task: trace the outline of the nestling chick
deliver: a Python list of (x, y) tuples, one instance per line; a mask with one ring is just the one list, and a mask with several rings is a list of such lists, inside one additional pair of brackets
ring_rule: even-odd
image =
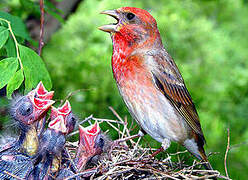
[(73, 130), (76, 122), (76, 119), (73, 114), (71, 110), (71, 107), (69, 101), (66, 101), (64, 105), (62, 107), (58, 108), (52, 107), (51, 113), (50, 118), (51, 116), (51, 120), (49, 124), (48, 123), (48, 128), (41, 137), (39, 156), (37, 159), (37, 166), (32, 174), (33, 179), (37, 179), (52, 178), (50, 175), (56, 174), (56, 172), (60, 169), (60, 165), (62, 156), (62, 152), (63, 152), (66, 139), (65, 138), (66, 135)]
[[(99, 125), (96, 121), (94, 124), (89, 126), (85, 128), (79, 125), (79, 138), (78, 147), (76, 151), (76, 156), (74, 160), (73, 161), (73, 165), (71, 164), (66, 168), (62, 169), (57, 177), (57, 179), (63, 179), (67, 177), (75, 175), (75, 174), (83, 171), (87, 169), (86, 168), (87, 164), (92, 163), (97, 163), (102, 153), (107, 151), (108, 146), (109, 142), (110, 142), (106, 136), (101, 133), (101, 130)], [(77, 167), (73, 167), (74, 164)], [(77, 177), (75, 177), (79, 179), (81, 178)]]
[(20, 97), (13, 102), (10, 113), (13, 119), (17, 122), (20, 129), (20, 134), (19, 138), (15, 140), (8, 143), (7, 146), (3, 147), (0, 152), (0, 178), (9, 179), (13, 176), (8, 175), (11, 174), (20, 178), (27, 178), (33, 168), (33, 164), (32, 157), (36, 155), (39, 147), (39, 141), (35, 123), (36, 122), (44, 117), (47, 111), (51, 106), (55, 102), (49, 99), (41, 99), (34, 95), (39, 93), (35, 92), (40, 89), (36, 87), (36, 89), (30, 92), (25, 96)]
[(51, 106), (54, 102), (53, 100), (47, 99), (41, 99), (35, 95), (39, 93), (36, 91), (40, 89), (37, 88), (36, 89), (29, 92), (26, 96), (22, 96), (14, 100), (14, 101), (11, 106), (10, 114), (14, 121), (16, 121), (20, 130), (20, 135), (18, 139), (7, 147), (6, 147), (2, 149), (1, 148), (0, 155), (8, 150), (21, 150), (19, 151), (28, 154), (26, 155), (33, 156), (36, 152), (37, 150), (39, 145), (38, 138), (38, 132), (37, 132), (35, 123), (46, 116), (46, 113)]

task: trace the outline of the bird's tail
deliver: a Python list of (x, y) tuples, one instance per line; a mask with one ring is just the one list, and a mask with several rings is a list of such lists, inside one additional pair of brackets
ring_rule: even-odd
[[(190, 140), (186, 140), (183, 145), (187, 148), (189, 152), (195, 156), (196, 158), (205, 162), (204, 166), (206, 170), (213, 170), (212, 166), (211, 166), (210, 162), (209, 162), (203, 147), (204, 143), (199, 143), (197, 144), (195, 140), (191, 139)], [(215, 177), (213, 177), (213, 179), (218, 179)], [(209, 173), (209, 174), (214, 175), (213, 173)]]
[(199, 151), (199, 152), (201, 156), (201, 161), (202, 159), (205, 163), (204, 166), (206, 170), (213, 170), (213, 169), (209, 161), (208, 160), (204, 150), (203, 148), (203, 151)]

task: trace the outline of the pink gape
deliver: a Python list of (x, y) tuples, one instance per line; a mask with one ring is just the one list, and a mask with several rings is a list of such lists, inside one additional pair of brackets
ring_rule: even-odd
[(76, 121), (76, 119), (73, 114), (71, 108), (71, 106), (68, 100), (67, 99), (63, 106), (57, 108), (53, 107), (52, 106), (51, 112), (51, 116), (50, 114), (51, 119), (54, 119), (56, 117), (61, 116), (63, 117), (65, 121), (65, 125), (67, 130), (66, 134), (68, 134), (72, 132), (74, 128)]
[(33, 112), (30, 116), (25, 117), (18, 113), (16, 106), (14, 106), (12, 112), (14, 112), (17, 120), (27, 125), (29, 125), (40, 119), (44, 118), (46, 113), (55, 101), (51, 100), (51, 99), (53, 96), (53, 91), (49, 92), (46, 90), (41, 81), (34, 90), (30, 91), (27, 95), (20, 98), (15, 102), (15, 104), (24, 103), (30, 103), (32, 104)]
[(80, 171), (84, 168), (86, 164), (90, 159), (96, 155), (101, 154), (102, 150), (102, 145), (99, 145), (99, 140), (101, 135), (101, 131), (98, 123), (96, 121), (95, 124), (92, 125), (85, 128), (79, 125), (79, 133), (80, 137), (79, 141), (78, 148), (76, 156), (77, 166), (78, 171)]
[(36, 88), (29, 93), (30, 95), (30, 93), (34, 93), (34, 96), (39, 98), (42, 99), (51, 100), (53, 98), (54, 92), (55, 91), (50, 91), (50, 92), (46, 90), (42, 82), (40, 81)]

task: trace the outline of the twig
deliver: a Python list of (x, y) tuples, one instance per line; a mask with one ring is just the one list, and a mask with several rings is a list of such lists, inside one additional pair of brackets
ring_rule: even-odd
[(226, 176), (229, 178), (227, 167), (227, 158), (228, 152), (230, 148), (230, 136), (229, 127), (227, 130), (228, 135), (227, 139), (228, 138), (227, 146), (225, 154), (224, 163)]
[(123, 120), (115, 110), (110, 106), (109, 108), (112, 112), (119, 120), (123, 122)]
[(78, 173), (74, 175), (70, 176), (64, 179), (67, 180), (71, 179), (81, 176), (86, 176), (87, 177), (93, 174), (98, 172), (98, 169), (96, 168), (94, 169), (86, 170), (80, 173)]
[[(125, 118), (125, 121), (121, 118), (117, 112), (110, 106), (109, 108), (116, 117), (122, 122), (124, 123), (122, 123), (124, 126), (124, 130), (126, 130), (127, 134), (128, 137), (132, 137), (130, 135), (129, 128), (128, 130), (127, 123), (127, 118)], [(131, 139), (133, 138), (131, 138), (129, 139), (132, 145), (136, 143)], [(122, 140), (124, 136), (124, 132), (122, 135)]]
[(38, 52), (39, 56), (41, 56), (42, 48), (44, 45), (43, 39), (44, 33), (44, 0), (40, 0), (40, 10), (41, 14), (40, 21), (40, 32), (39, 47)]
[(174, 155), (183, 154), (188, 152), (188, 150), (184, 150), (186, 151), (179, 151), (175, 153), (170, 153), (170, 155)]
[(243, 145), (248, 145), (248, 141), (244, 141), (244, 142), (232, 145), (231, 147), (230, 145), (230, 150), (235, 149), (233, 148), (238, 148)]
[(123, 124), (124, 126), (124, 123), (116, 120), (107, 119), (95, 118), (93, 117), (92, 119), (97, 121), (104, 122), (110, 122), (119, 124)]
[(61, 102), (59, 106), (60, 106), (67, 100), (68, 100), (73, 96), (79, 92), (82, 91), (94, 90), (94, 88), (89, 88), (91, 89), (80, 89), (73, 91), (69, 93), (68, 94), (62, 101), (61, 99)]

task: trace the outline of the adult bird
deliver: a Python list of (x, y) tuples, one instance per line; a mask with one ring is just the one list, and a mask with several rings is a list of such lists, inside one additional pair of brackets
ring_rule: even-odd
[(100, 13), (112, 16), (118, 22), (99, 27), (100, 30), (110, 33), (113, 45), (112, 64), (113, 74), (117, 84), (120, 93), (131, 115), (138, 123), (141, 127), (143, 131), (147, 133), (156, 140), (162, 143), (163, 149), (167, 149), (170, 145), (171, 141), (177, 142), (185, 147), (197, 158), (206, 162), (206, 169), (212, 169), (204, 150), (205, 139), (202, 130), (197, 112), (194, 104), (181, 75), (174, 61), (163, 46), (156, 21), (148, 12), (142, 9), (133, 7), (122, 7), (115, 10), (107, 10)]

